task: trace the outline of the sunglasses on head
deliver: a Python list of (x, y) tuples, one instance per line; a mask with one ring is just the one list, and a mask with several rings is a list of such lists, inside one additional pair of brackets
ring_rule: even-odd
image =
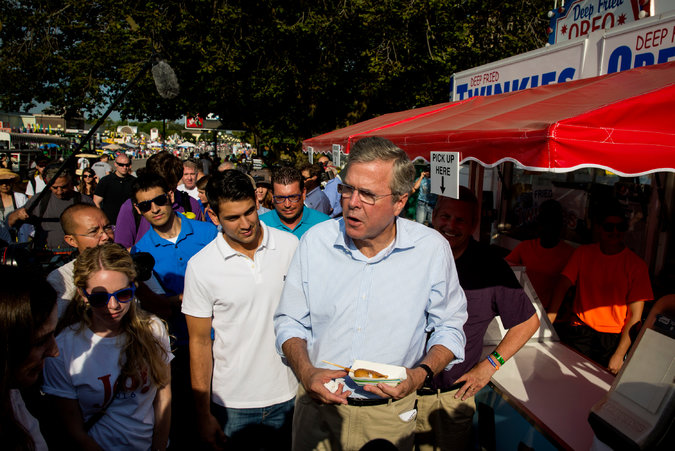
[(143, 213), (150, 211), (153, 203), (160, 207), (166, 205), (168, 201), (168, 197), (166, 193), (158, 196), (150, 200), (140, 202), (136, 203), (137, 208)]
[(116, 291), (112, 293), (104, 292), (98, 292), (88, 293), (83, 290), (84, 295), (87, 299), (90, 305), (95, 308), (106, 307), (112, 297), (116, 298), (117, 302), (122, 303), (127, 303), (134, 299), (136, 286), (132, 283), (130, 286)]
[(602, 224), (602, 227), (604, 231), (610, 233), (616, 229), (619, 232), (626, 232), (628, 229), (628, 225), (626, 222), (614, 223), (610, 223), (606, 222)]

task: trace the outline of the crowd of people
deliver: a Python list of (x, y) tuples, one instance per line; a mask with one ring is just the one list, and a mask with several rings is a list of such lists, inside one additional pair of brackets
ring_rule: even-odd
[[(131, 161), (123, 153), (83, 171), (77, 191), (71, 174), (46, 165), (36, 172), (33, 195), (12, 192), (12, 171), (0, 169), (2, 219), (15, 242), (25, 224), (36, 246), (77, 249), (72, 260), (43, 276), (35, 269), (0, 266), (0, 365), (4, 365), (0, 393), (0, 438), (8, 449), (195, 449), (202, 445), (207, 449), (471, 449), (475, 396), (539, 329), (540, 319), (509, 265), (524, 265), (552, 322), (559, 319), (561, 338), (615, 374), (620, 369), (631, 342), (628, 330), (640, 319), (644, 302), (653, 299), (646, 265), (622, 243), (626, 225), (621, 209), (606, 208), (599, 214), (600, 242), (575, 249), (560, 239), (561, 209), (554, 201), (540, 206), (538, 239), (521, 243), (505, 260), (489, 246), (473, 240), (480, 216), (479, 202), (470, 190), (461, 186), (458, 199), (431, 195), (426, 173), (419, 176), (405, 152), (383, 138), (363, 138), (352, 147), (346, 166), (339, 172), (324, 155), (315, 164), (245, 172), (228, 163), (207, 165), (162, 152), (149, 157), (145, 167), (131, 176)], [(401, 367), (405, 377), (397, 384), (357, 384), (347, 371), (326, 362), (349, 366), (358, 359)], [(508, 331), (489, 355), (483, 356), (483, 335), (496, 315)], [(410, 195), (418, 190), (424, 194), (414, 222), (400, 217)], [(558, 315), (569, 287), (578, 287), (569, 313)], [(49, 191), (30, 212), (40, 180)], [(38, 380), (44, 396), (21, 397)]]

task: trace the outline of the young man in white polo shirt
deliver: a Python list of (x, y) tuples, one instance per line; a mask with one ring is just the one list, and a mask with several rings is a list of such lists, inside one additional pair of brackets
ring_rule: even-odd
[[(192, 387), (197, 408), (197, 419), (201, 429), (201, 436), (214, 450), (222, 447), (226, 438), (231, 449), (290, 449), (290, 427), (297, 381), (292, 371), (275, 351), (275, 338), (272, 319), (280, 298), (288, 267), (299, 241), (290, 233), (268, 227), (258, 220), (255, 189), (250, 178), (235, 169), (213, 175), (206, 188), (210, 215), (222, 228), (222, 233), (189, 261), (186, 273), (182, 311), (186, 316), (189, 334)], [(211, 339), (212, 326), (216, 337)]]

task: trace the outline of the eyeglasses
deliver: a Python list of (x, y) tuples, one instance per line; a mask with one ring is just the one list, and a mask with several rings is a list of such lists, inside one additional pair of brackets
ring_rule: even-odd
[(287, 200), (292, 203), (298, 203), (301, 199), (302, 195), (300, 194), (293, 194), (295, 195), (283, 196), (273, 196), (273, 200), (275, 204), (283, 204)]
[(158, 196), (150, 200), (140, 202), (136, 204), (137, 208), (139, 209), (141, 213), (145, 213), (151, 210), (153, 202), (157, 206), (161, 207), (166, 205), (168, 201), (168, 197), (166, 193)]
[(118, 303), (127, 303), (134, 299), (136, 287), (133, 283), (130, 286), (116, 291), (112, 293), (104, 292), (98, 292), (88, 293), (83, 290), (84, 295), (92, 307), (97, 308), (105, 307), (109, 302), (111, 297), (115, 297)]
[(606, 223), (602, 223), (602, 229), (606, 232), (610, 233), (616, 229), (619, 232), (626, 232), (628, 229), (628, 225), (626, 222), (614, 223), (604, 222)]
[(131, 165), (131, 163), (121, 163), (116, 161), (115, 163), (119, 166), (124, 167), (130, 167)]
[(393, 193), (378, 195), (365, 190), (360, 189), (344, 183), (338, 185), (338, 193), (340, 193), (343, 199), (348, 199), (352, 197), (354, 191), (357, 191), (359, 196), (360, 201), (366, 204), (370, 205), (374, 205), (378, 199), (394, 195)]
[(97, 228), (96, 230), (85, 234), (70, 234), (77, 236), (82, 236), (94, 239), (99, 239), (104, 234), (108, 235), (109, 237), (113, 237), (115, 230), (115, 226), (109, 224), (102, 227)]

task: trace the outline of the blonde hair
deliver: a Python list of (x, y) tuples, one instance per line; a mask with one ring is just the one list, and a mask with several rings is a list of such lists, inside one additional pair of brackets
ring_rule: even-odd
[[(160, 320), (151, 316), (143, 310), (132, 299), (128, 310), (121, 321), (121, 328), (127, 339), (119, 356), (121, 369), (120, 380), (122, 381), (129, 377), (141, 379), (141, 373), (147, 368), (149, 377), (153, 384), (161, 388), (169, 383), (169, 372), (167, 368), (166, 357), (167, 352), (153, 333), (153, 322)], [(115, 243), (106, 243), (100, 246), (84, 250), (77, 259), (74, 266), (74, 281), (79, 292), (69, 305), (57, 329), (59, 331), (74, 324), (78, 333), (91, 325), (92, 320), (91, 307), (80, 293), (86, 290), (87, 281), (95, 273), (101, 270), (115, 271), (125, 275), (135, 284), (136, 272), (133, 261), (127, 250)], [(162, 320), (162, 328), (167, 326)]]

